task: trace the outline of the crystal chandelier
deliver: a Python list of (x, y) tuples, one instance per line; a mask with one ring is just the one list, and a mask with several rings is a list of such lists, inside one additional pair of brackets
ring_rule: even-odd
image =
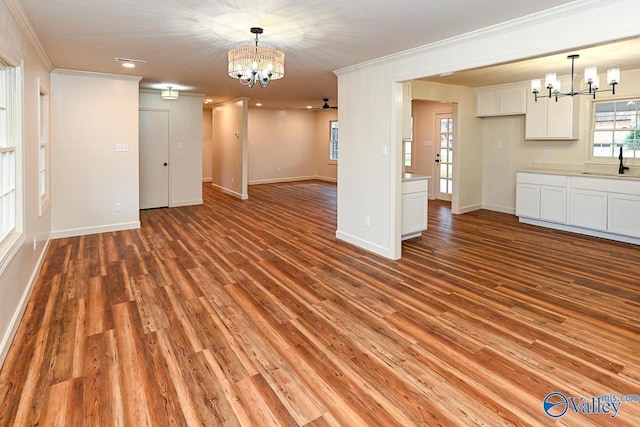
[[(556, 103), (559, 98), (567, 96), (584, 95), (591, 95), (595, 100), (597, 92), (612, 92), (615, 96), (615, 90), (616, 86), (620, 81), (620, 69), (614, 67), (607, 69), (607, 82), (611, 87), (611, 89), (605, 90), (599, 88), (599, 80), (597, 71), (597, 67), (593, 66), (586, 67), (584, 71), (584, 82), (588, 85), (588, 89), (584, 89), (579, 91), (574, 90), (574, 76), (575, 78), (574, 65), (575, 60), (580, 56), (576, 54), (572, 54), (567, 57), (571, 62), (571, 91), (564, 93), (560, 92), (561, 88), (560, 82), (557, 78), (555, 73), (547, 73), (545, 77), (545, 87), (548, 91), (548, 98), (555, 97)], [(535, 96), (535, 100), (537, 103), (538, 95), (542, 89), (542, 79), (535, 79), (531, 81), (531, 88), (532, 92)]]
[(245, 46), (231, 49), (228, 54), (228, 75), (239, 80), (240, 84), (244, 86), (253, 87), (257, 81), (261, 87), (266, 87), (272, 80), (281, 79), (284, 75), (284, 60), (285, 56), (282, 51), (272, 48), (262, 46), (258, 46), (258, 35), (263, 33), (263, 29), (258, 27), (253, 27), (249, 30), (255, 35), (255, 46)]

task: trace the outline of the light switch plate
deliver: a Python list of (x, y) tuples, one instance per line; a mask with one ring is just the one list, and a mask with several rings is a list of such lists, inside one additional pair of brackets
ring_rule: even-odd
[(115, 151), (118, 152), (128, 152), (128, 144), (124, 143), (120, 144), (116, 144), (115, 147)]

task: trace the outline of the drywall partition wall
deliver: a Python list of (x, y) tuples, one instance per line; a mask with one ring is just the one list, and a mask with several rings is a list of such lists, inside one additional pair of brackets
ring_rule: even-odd
[(212, 120), (212, 111), (209, 109), (203, 109), (202, 112), (202, 182), (212, 182), (212, 163), (213, 159)]
[(257, 184), (311, 179), (315, 178), (315, 128), (316, 124), (314, 111), (279, 110), (271, 109), (250, 108), (248, 121), (249, 159), (249, 184)]
[(248, 123), (248, 98), (244, 98), (214, 107), (212, 111), (213, 145), (212, 181), (213, 185), (234, 196), (244, 200), (248, 198), (248, 140), (247, 135)]
[(41, 91), (51, 94), (51, 90), (49, 74), (52, 68), (48, 59), (18, 5), (13, 1), (0, 2), (0, 61), (10, 66), (22, 66), (23, 83), (22, 118), (22, 173), (16, 184), (22, 188), (23, 194), (22, 230), (23, 238), (15, 253), (0, 270), (0, 367), (2, 366), (23, 314), (51, 235), (51, 203), (41, 211), (39, 207), (38, 105)]
[(139, 96), (140, 109), (170, 111), (169, 158), (169, 206), (172, 207), (202, 204), (202, 161), (203, 149), (202, 94), (181, 92), (178, 100), (162, 100), (159, 91), (149, 90), (141, 90)]
[(103, 74), (66, 70), (55, 70), (52, 74), (52, 161), (53, 165), (52, 184), (52, 225), (54, 237), (65, 237), (136, 228), (140, 227), (139, 214), (138, 144), (139, 77)]
[(325, 110), (319, 110), (315, 112), (315, 118), (316, 122), (315, 131), (315, 165), (317, 178), (326, 181), (337, 182), (337, 162), (329, 160), (330, 138), (330, 121), (338, 120), (338, 112), (334, 109), (327, 109)]
[[(340, 132), (338, 207), (338, 237), (390, 258), (399, 258), (401, 254), (400, 229), (400, 152), (402, 107), (401, 82), (444, 73), (496, 64), (640, 35), (636, 19), (640, 12), (640, 3), (634, 0), (592, 1), (571, 2), (566, 5), (428, 45), (336, 71), (338, 82)], [(480, 134), (471, 139), (458, 135), (458, 149), (467, 153), (456, 160), (459, 169), (457, 193), (461, 203), (470, 206), (482, 201), (482, 165), (482, 148), (477, 156), (471, 157), (478, 149), (473, 144), (482, 146)], [(462, 121), (471, 109), (459, 104), (458, 120)], [(384, 147), (388, 147), (387, 156), (382, 155)], [(615, 22), (615, 25), (602, 25), (603, 22)], [(457, 209), (455, 196), (452, 207)]]

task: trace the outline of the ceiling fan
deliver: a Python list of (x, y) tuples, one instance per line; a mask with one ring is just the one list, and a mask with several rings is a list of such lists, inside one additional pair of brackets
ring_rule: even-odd
[(325, 110), (332, 109), (336, 110), (339, 108), (336, 106), (331, 106), (329, 103), (329, 98), (323, 98), (323, 105), (320, 107), (315, 107), (309, 106), (305, 108), (301, 108), (301, 109), (306, 110)]
[(328, 102), (329, 100), (329, 98), (323, 98), (324, 103), (322, 107), (322, 109), (336, 109), (337, 111), (338, 107), (336, 106), (330, 106)]

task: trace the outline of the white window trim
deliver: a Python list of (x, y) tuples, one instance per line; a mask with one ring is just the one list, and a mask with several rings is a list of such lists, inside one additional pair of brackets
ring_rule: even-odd
[[(329, 123), (329, 141), (328, 146), (329, 150), (329, 156), (328, 164), (331, 165), (337, 165), (338, 159), (332, 159), (331, 157), (332, 149), (332, 145), (333, 141), (331, 135), (332, 137), (332, 123), (338, 123), (338, 121), (336, 120), (330, 120)], [(338, 141), (339, 141), (339, 137), (338, 136)], [(338, 148), (339, 146), (339, 142), (338, 143)]]
[[(42, 216), (49, 206), (50, 200), (50, 104), (49, 91), (43, 86), (39, 77), (37, 80), (38, 106), (38, 184), (39, 206), (39, 215)], [(44, 172), (44, 184), (40, 175)], [(43, 99), (46, 102), (43, 109)]]
[(9, 115), (7, 121), (10, 128), (11, 138), (16, 140), (16, 148), (15, 183), (16, 189), (15, 212), (15, 227), (13, 231), (6, 236), (0, 243), (0, 276), (26, 240), (24, 230), (24, 213), (23, 176), (24, 172), (23, 155), (23, 135), (22, 131), (23, 125), (22, 109), (23, 85), (23, 65), (6, 67), (12, 70), (12, 86), (7, 88), (9, 98), (6, 102), (9, 107)]
[[(615, 96), (617, 97), (608, 96), (601, 98), (589, 100), (587, 116), (589, 121), (589, 142), (586, 147), (587, 151), (587, 159), (584, 164), (593, 165), (618, 165), (619, 161), (617, 157), (609, 157), (593, 156), (595, 119), (595, 103), (606, 102), (618, 102), (628, 100), (640, 100), (640, 95), (631, 94), (623, 97)], [(625, 165), (634, 166), (640, 166), (640, 158), (625, 158), (624, 161)]]

